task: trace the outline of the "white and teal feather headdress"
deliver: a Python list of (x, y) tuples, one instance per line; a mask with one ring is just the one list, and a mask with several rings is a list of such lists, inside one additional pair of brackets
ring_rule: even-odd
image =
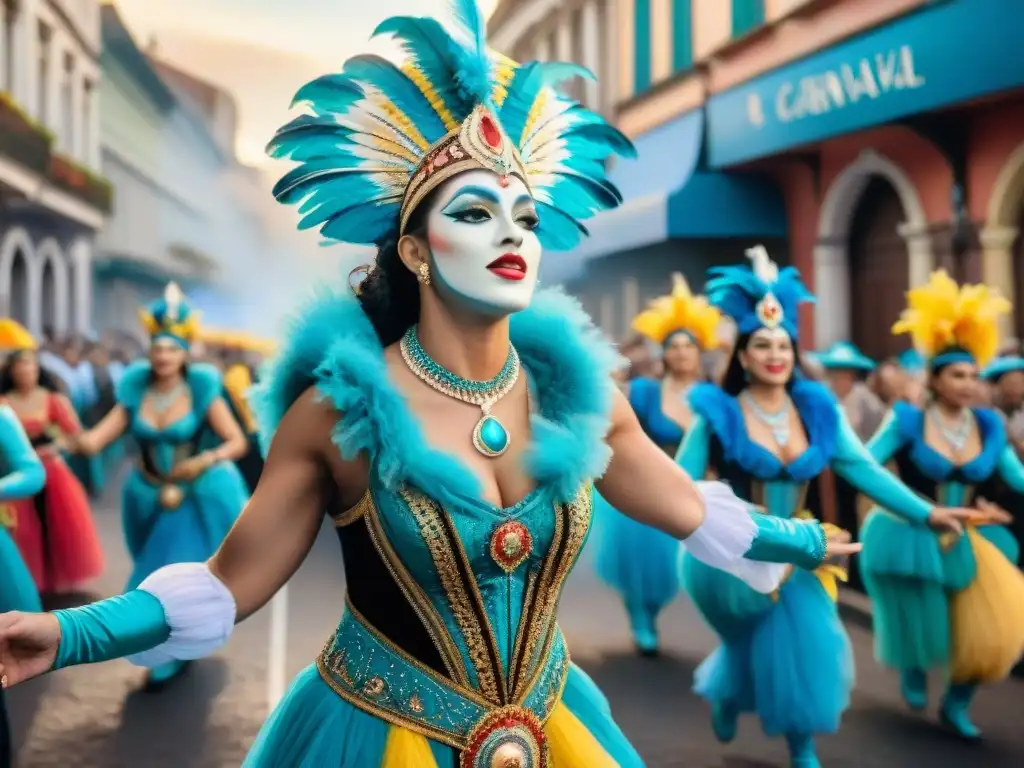
[(278, 182), (273, 192), (280, 202), (300, 205), (301, 229), (319, 227), (322, 235), (336, 242), (377, 245), (403, 233), (413, 210), (437, 185), (463, 171), (484, 168), (504, 178), (519, 176), (534, 196), (540, 219), (538, 234), (546, 248), (572, 249), (587, 232), (581, 221), (622, 202), (620, 193), (605, 177), (604, 162), (611, 154), (633, 156), (634, 150), (628, 139), (598, 115), (554, 91), (555, 86), (573, 76), (593, 77), (587, 70), (571, 64), (534, 62), (522, 65), (486, 47), (485, 22), (475, 0), (452, 0), (453, 24), (450, 32), (434, 18), (392, 17), (378, 26), (373, 35), (389, 34), (401, 42), (407, 58), (400, 67), (375, 55), (359, 55), (347, 61), (341, 73), (323, 76), (302, 87), (294, 99), (309, 110), (280, 129), (268, 147), (269, 155), (301, 163)]

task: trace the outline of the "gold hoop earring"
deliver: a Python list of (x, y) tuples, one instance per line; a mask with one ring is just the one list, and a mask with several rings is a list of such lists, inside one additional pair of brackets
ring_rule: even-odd
[(418, 279), (421, 284), (426, 285), (430, 285), (430, 270), (428, 264), (425, 262), (421, 262), (418, 268)]

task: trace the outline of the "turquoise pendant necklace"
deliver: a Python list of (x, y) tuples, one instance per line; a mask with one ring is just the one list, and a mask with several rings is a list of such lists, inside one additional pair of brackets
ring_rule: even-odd
[(458, 376), (434, 361), (423, 349), (419, 342), (416, 327), (412, 326), (405, 334), (400, 343), (400, 349), (404, 362), (419, 379), (435, 390), (447, 396), (480, 407), (482, 414), (472, 433), (472, 442), (477, 451), (488, 458), (495, 458), (505, 453), (511, 443), (511, 437), (508, 431), (490, 411), (494, 404), (511, 391), (518, 380), (520, 371), (520, 360), (514, 347), (510, 345), (507, 360), (498, 375), (488, 381), (475, 381)]

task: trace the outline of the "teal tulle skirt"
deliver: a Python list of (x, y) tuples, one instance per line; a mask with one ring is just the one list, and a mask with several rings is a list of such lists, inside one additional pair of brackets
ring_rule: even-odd
[(149, 575), (163, 566), (181, 562), (203, 562), (213, 555), (237, 519), (248, 499), (249, 494), (241, 475), (233, 463), (223, 462), (204, 472), (189, 488), (180, 506), (172, 510), (165, 510), (158, 501), (159, 489), (147, 482), (137, 469), (133, 469), (126, 480), (123, 492), (122, 522), (126, 544), (135, 565), (125, 591), (135, 588)]
[(854, 665), (851, 644), (839, 616), (837, 606), (814, 574), (797, 568), (774, 596), (759, 593), (729, 574), (706, 565), (687, 555), (683, 560), (683, 577), (686, 590), (704, 618), (723, 642), (699, 667), (695, 674), (695, 692), (706, 700), (729, 705), (737, 711), (757, 714), (766, 735), (835, 733), (849, 701), (854, 682)]
[[(386, 721), (364, 712), (339, 697), (322, 679), (314, 664), (301, 672), (263, 727), (242, 768), (391, 768), (383, 763), (391, 727)], [(644, 763), (613, 720), (607, 700), (586, 673), (572, 664), (561, 701), (603, 749), (603, 760), (611, 759), (621, 768), (643, 768)], [(459, 754), (451, 747), (430, 740), (429, 749), (438, 768), (458, 768)], [(412, 764), (400, 760), (396, 763), (404, 768), (413, 768)]]
[(40, 599), (35, 583), (15, 543), (5, 528), (0, 525), (0, 613), (11, 611), (38, 612), (42, 610)]
[[(963, 537), (947, 550), (942, 547), (938, 535), (927, 526), (911, 524), (877, 507), (868, 515), (860, 536), (864, 548), (860, 556), (860, 568), (866, 591), (873, 601), (875, 656), (881, 664), (899, 670), (927, 670), (944, 666), (949, 662), (951, 651), (949, 593), (962, 590), (974, 580), (976, 563), (967, 537)], [(1019, 562), (1019, 547), (1011, 532), (1000, 526), (979, 526), (976, 531), (996, 546), (1011, 562)]]
[(677, 596), (681, 588), (680, 567), (681, 546), (678, 540), (661, 531), (642, 524), (617, 511), (595, 491), (595, 540), (593, 544), (596, 570), (600, 579), (622, 596), (628, 610), (639, 610), (657, 614)]

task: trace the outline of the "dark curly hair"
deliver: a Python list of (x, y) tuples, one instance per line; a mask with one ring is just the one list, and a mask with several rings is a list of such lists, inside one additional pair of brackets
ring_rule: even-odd
[[(398, 252), (398, 238), (397, 234), (380, 245), (374, 266), (358, 286), (358, 298), (364, 311), (374, 328), (382, 346), (386, 347), (400, 340), (407, 330), (418, 322), (420, 307), (419, 281), (402, 261)], [(410, 216), (406, 229), (406, 234), (427, 237), (427, 214), (436, 198), (437, 189), (433, 191), (417, 207)]]

